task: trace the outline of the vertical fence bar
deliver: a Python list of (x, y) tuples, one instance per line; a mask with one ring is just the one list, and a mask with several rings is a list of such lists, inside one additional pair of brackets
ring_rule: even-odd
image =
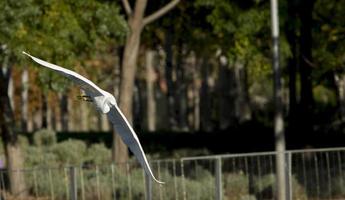
[(221, 157), (217, 157), (219, 158), (216, 158), (215, 173), (216, 177), (215, 180), (216, 192), (215, 196), (216, 198), (214, 199), (218, 200), (222, 200), (223, 195), (222, 186), (222, 162)]
[(1, 178), (0, 187), (1, 191), (0, 195), (0, 199), (3, 200), (2, 196), (3, 196), (5, 189), (5, 187), (3, 179), (3, 172), (1, 169), (0, 174), (1, 172)]
[(129, 163), (127, 161), (126, 166), (127, 175), (128, 179), (127, 177), (128, 191), (128, 196), (130, 200), (132, 199), (132, 193), (131, 184), (130, 169)]
[(116, 200), (116, 192), (115, 177), (115, 167), (113, 163), (112, 162), (111, 166), (112, 182), (111, 180), (112, 184), (112, 191), (113, 199)]
[[(160, 165), (160, 161), (157, 161), (158, 176), (158, 179), (161, 180), (161, 174)], [(160, 200), (164, 199), (163, 198), (162, 191), (162, 186), (160, 185), (158, 185), (159, 189), (159, 194)]]
[(81, 196), (82, 200), (85, 200), (85, 189), (84, 178), (83, 167), (80, 167), (80, 172), (79, 170), (80, 176), (81, 191)]
[(320, 199), (320, 183), (319, 179), (320, 179), (319, 175), (318, 162), (317, 154), (315, 155), (314, 156), (315, 171), (316, 183), (316, 190), (317, 198), (315, 199)]
[[(194, 168), (193, 168), (195, 175), (194, 179), (195, 178), (199, 177), (199, 168), (197, 166), (197, 159), (194, 159), (193, 162), (189, 161), (189, 162), (194, 164)], [(200, 190), (197, 190), (192, 194), (194, 198), (199, 199), (201, 198), (199, 192), (200, 194)], [(212, 183), (210, 182), (210, 184), (214, 184)], [(190, 198), (189, 196), (188, 199)]]
[(70, 167), (69, 170), (70, 187), (69, 192), (70, 190), (70, 196), (71, 200), (76, 200), (78, 199), (77, 192), (77, 187), (76, 172), (76, 168), (74, 167)]
[(286, 160), (285, 162), (286, 166), (285, 170), (286, 170), (286, 200), (292, 200), (292, 157), (291, 152), (286, 152)]
[(326, 156), (327, 177), (328, 181), (327, 179), (328, 185), (328, 193), (330, 200), (332, 197), (332, 184), (330, 167), (329, 154), (328, 152), (325, 152)]
[(145, 173), (145, 172), (144, 170), (145, 186), (145, 194), (146, 192), (145, 199), (148, 200), (152, 200), (152, 180), (150, 176)]
[(256, 156), (257, 166), (258, 177), (259, 179), (258, 184), (259, 182), (258, 187), (260, 192), (259, 193), (259, 198), (262, 199), (262, 194), (263, 196), (262, 191), (263, 187), (262, 184), (263, 184), (261, 180), (262, 180), (261, 168), (260, 159), (261, 156)]
[(99, 173), (99, 169), (97, 164), (95, 170), (96, 175), (96, 179), (97, 189), (97, 196), (98, 200), (101, 200), (100, 187)]
[(34, 186), (34, 190), (36, 200), (38, 197), (38, 192), (37, 177), (36, 170), (34, 167), (33, 172)]
[(181, 174), (182, 178), (183, 192), (182, 191), (183, 195), (183, 199), (186, 200), (187, 200), (186, 193), (186, 184), (185, 179), (184, 168), (183, 159), (181, 159), (180, 163), (181, 161)]
[(65, 187), (66, 191), (66, 199), (70, 199), (69, 192), (70, 194), (69, 189), (69, 181), (68, 172), (68, 168), (63, 168), (64, 172), (65, 185), (66, 189)]
[(55, 199), (54, 190), (52, 179), (51, 169), (48, 170), (49, 182), (51, 194), (51, 199), (54, 200)]
[(1, 174), (1, 182), (3, 186), (3, 189), (4, 199), (7, 199), (6, 188), (5, 182), (4, 179), (4, 175), (5, 171), (2, 171)]
[(177, 161), (173, 160), (173, 174), (174, 184), (174, 188), (175, 200), (179, 199), (178, 198), (177, 183), (177, 179), (176, 175), (177, 177), (176, 170), (176, 162)]
[[(337, 153), (337, 159), (339, 164), (338, 165), (339, 174), (341, 178), (340, 179), (340, 185), (344, 185), (343, 176), (344, 178), (343, 174), (343, 170), (342, 165), (341, 154), (339, 150)], [(342, 193), (344, 190), (345, 189), (341, 189)]]

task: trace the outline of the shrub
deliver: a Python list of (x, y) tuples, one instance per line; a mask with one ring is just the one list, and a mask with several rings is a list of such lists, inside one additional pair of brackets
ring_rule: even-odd
[(47, 149), (48, 151), (47, 150), (48, 156), (50, 153), (55, 155), (58, 163), (61, 165), (81, 165), (85, 160), (86, 148), (86, 144), (83, 142), (79, 140), (69, 140), (62, 142), (54, 145)]
[(50, 146), (54, 144), (56, 144), (57, 139), (56, 137), (56, 133), (52, 130), (46, 129), (42, 129), (40, 130), (35, 132), (33, 137), (33, 141), (34, 145), (39, 146)]
[[(266, 199), (268, 198), (272, 198), (272, 196), (276, 190), (276, 178), (275, 174), (267, 174), (260, 177), (255, 177), (254, 180), (254, 189), (256, 194), (261, 197)], [(291, 176), (292, 191), (292, 195), (293, 199), (300, 200), (304, 200), (308, 199), (307, 194), (305, 189), (298, 181), (295, 176)]]
[(111, 152), (108, 148), (107, 150), (106, 146), (102, 143), (98, 144), (94, 144), (90, 147), (87, 150), (85, 160), (94, 164), (100, 164), (109, 163), (109, 162), (111, 159)]
[(224, 194), (229, 200), (236, 199), (251, 199), (247, 196), (249, 196), (249, 190), (248, 186), (249, 186), (248, 176), (241, 172), (238, 173), (231, 173), (223, 174), (224, 178), (223, 179)]

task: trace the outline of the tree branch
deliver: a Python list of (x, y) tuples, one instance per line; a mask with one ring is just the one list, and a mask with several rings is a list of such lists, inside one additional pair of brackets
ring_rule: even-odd
[(132, 10), (130, 5), (128, 1), (129, 0), (122, 0), (122, 3), (125, 9), (127, 15), (130, 16), (132, 14)]
[(159, 18), (165, 14), (177, 5), (180, 1), (181, 0), (172, 0), (172, 1), (152, 14), (148, 16), (143, 19), (143, 24), (144, 26), (154, 21)]

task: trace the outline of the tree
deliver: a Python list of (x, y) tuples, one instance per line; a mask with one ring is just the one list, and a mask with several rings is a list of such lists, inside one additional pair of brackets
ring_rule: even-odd
[[(119, 9), (115, 3), (102, 2), (94, 0), (85, 1), (83, 0), (70, 2), (64, 1), (44, 1), (44, 5), (40, 4), (36, 1), (18, 0), (20, 1), (0, 1), (0, 7), (4, 10), (0, 16), (0, 43), (1, 49), (0, 60), (2, 65), (0, 79), (1, 85), (0, 90), (1, 117), (0, 115), (1, 132), (4, 143), (12, 193), (20, 196), (25, 194), (25, 183), (23, 175), (14, 171), (23, 168), (23, 160), (18, 142), (16, 125), (8, 93), (8, 85), (11, 69), (14, 66), (18, 67), (25, 63), (24, 59), (21, 53), (24, 50), (41, 57), (64, 66), (72, 66), (80, 64), (77, 60), (86, 60), (85, 58), (106, 48), (101, 47), (108, 47), (115, 44), (114, 40), (121, 42), (121, 37), (125, 35), (126, 31), (126, 26), (119, 13)], [(46, 98), (50, 90), (52, 90), (62, 93), (66, 92), (66, 83), (64, 79), (58, 76), (53, 75), (46, 71), (41, 71), (37, 82), (41, 82), (41, 87), (45, 92), (44, 98)], [(93, 71), (98, 68), (92, 68)], [(102, 46), (102, 44), (109, 44)]]
[[(270, 53), (267, 51), (270, 37), (269, 32), (269, 8), (267, 2), (257, 1), (233, 1), (215, 0), (211, 1), (205, 0), (197, 0), (196, 5), (200, 7), (204, 7), (209, 9), (209, 13), (207, 16), (207, 22), (211, 24), (216, 38), (214, 45), (217, 45), (217, 49), (219, 53), (219, 74), (218, 78), (219, 92), (219, 118), (221, 126), (225, 128), (239, 124), (251, 120), (252, 114), (252, 107), (256, 102), (252, 101), (253, 97), (262, 96), (262, 92), (266, 92), (264, 84), (271, 84), (271, 80), (266, 78), (271, 74), (269, 61)], [(269, 97), (265, 96), (264, 98), (272, 99)], [(268, 95), (272, 94), (271, 91)]]
[[(127, 36), (122, 61), (122, 68), (120, 90), (119, 106), (129, 121), (132, 122), (132, 101), (134, 85), (134, 80), (137, 66), (137, 60), (140, 44), (141, 33), (142, 33), (144, 27), (149, 24), (156, 20), (165, 14), (173, 8), (178, 4), (180, 0), (173, 0), (161, 8), (150, 15), (144, 16), (147, 4), (147, 0), (136, 0), (134, 4), (133, 9), (128, 0), (122, 0), (123, 5), (126, 13), (128, 17), (128, 24), (130, 31)], [(128, 161), (128, 151), (126, 146), (117, 134), (116, 135), (114, 131), (113, 152), (113, 159), (118, 163), (122, 163)]]
[(146, 61), (146, 79), (147, 109), (147, 128), (149, 132), (157, 131), (156, 130), (156, 109), (155, 92), (154, 83), (156, 78), (155, 77), (154, 62), (155, 52), (151, 50), (147, 50), (146, 55), (145, 53)]
[[(313, 82), (323, 86), (324, 88), (332, 93), (334, 92), (336, 98), (331, 98), (332, 96), (328, 95), (330, 100), (328, 103), (328, 110), (332, 109), (336, 110), (331, 117), (327, 117), (327, 122), (332, 124), (332, 126), (326, 125), (327, 130), (331, 129), (339, 131), (339, 130), (344, 131), (345, 107), (345, 76), (344, 72), (345, 66), (344, 60), (345, 44), (343, 29), (345, 25), (343, 18), (343, 10), (345, 6), (345, 1), (332, 1), (330, 2), (316, 1), (314, 6), (313, 17), (313, 25), (312, 29), (313, 33), (313, 78), (317, 80)], [(318, 102), (320, 98), (320, 94), (314, 94), (315, 102)]]
[(1, 134), (4, 145), (7, 168), (9, 172), (10, 190), (12, 194), (20, 198), (26, 196), (26, 188), (23, 174), (15, 170), (23, 169), (23, 157), (18, 139), (18, 129), (16, 125), (13, 110), (8, 93), (9, 82), (11, 78), (11, 74), (12, 68), (18, 60), (16, 55), (18, 55), (17, 50), (21, 48), (24, 42), (26, 42), (28, 38), (24, 38), (27, 34), (25, 22), (37, 14), (37, 8), (32, 1), (19, 1), (13, 2), (5, 1), (1, 1), (0, 6), (3, 12), (0, 18), (0, 22), (1, 26), (0, 31), (0, 40), (1, 52), (0, 60), (1, 64), (0, 75), (0, 118)]
[(26, 189), (24, 177), (20, 171), (15, 171), (23, 168), (23, 158), (19, 144), (18, 140), (18, 136), (15, 127), (15, 121), (13, 112), (12, 108), (8, 94), (8, 86), (11, 74), (10, 75), (10, 68), (7, 73), (4, 73), (4, 70), (0, 70), (0, 123), (0, 131), (4, 143), (6, 162), (7, 160), (7, 168), (9, 172), (10, 190), (13, 195), (20, 197), (26, 196)]
[(313, 108), (314, 106), (312, 80), (312, 67), (313, 63), (312, 54), (312, 17), (313, 7), (316, 0), (306, 0), (300, 2), (298, 9), (301, 23), (300, 30), (299, 50), (300, 54), (299, 57), (301, 81), (301, 89), (300, 112), (299, 116), (303, 119), (298, 121), (302, 122), (300, 131), (307, 135), (307, 136), (311, 134), (313, 126)]

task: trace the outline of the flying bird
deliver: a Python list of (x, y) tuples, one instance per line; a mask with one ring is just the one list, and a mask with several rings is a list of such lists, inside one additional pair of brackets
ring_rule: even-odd
[(104, 91), (91, 81), (77, 73), (68, 69), (52, 64), (40, 59), (33, 56), (23, 51), (22, 53), (30, 57), (34, 61), (41, 65), (50, 69), (68, 78), (74, 82), (81, 87), (84, 91), (86, 95), (79, 97), (87, 101), (92, 101), (94, 104), (97, 110), (104, 114), (106, 114), (108, 118), (113, 125), (115, 130), (121, 137), (123, 141), (129, 148), (135, 156), (141, 165), (144, 169), (147, 175), (151, 177), (155, 181), (161, 184), (165, 183), (157, 180), (154, 176), (139, 140), (135, 132), (118, 106), (116, 100), (114, 96), (108, 92)]

